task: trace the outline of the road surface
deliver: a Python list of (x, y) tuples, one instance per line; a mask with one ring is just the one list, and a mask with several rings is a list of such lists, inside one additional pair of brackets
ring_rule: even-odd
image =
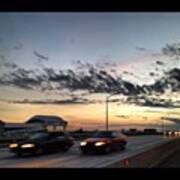
[(180, 151), (175, 152), (172, 156), (169, 157), (158, 166), (158, 168), (180, 168)]
[(126, 149), (122, 151), (114, 152), (107, 155), (82, 155), (78, 148), (80, 142), (76, 142), (74, 146), (67, 152), (60, 152), (58, 153), (39, 156), (33, 157), (23, 157), (19, 158), (17, 157), (6, 149), (1, 149), (0, 152), (0, 168), (102, 168), (120, 160), (122, 160), (131, 156), (134, 155), (138, 154), (158, 145), (159, 144), (160, 144), (168, 141), (172, 139), (170, 137), (166, 137), (153, 135), (154, 136), (140, 136), (128, 137), (128, 144)]

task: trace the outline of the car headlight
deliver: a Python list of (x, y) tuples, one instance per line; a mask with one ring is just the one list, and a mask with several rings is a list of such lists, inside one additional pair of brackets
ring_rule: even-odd
[(11, 144), (10, 143), (9, 148), (14, 148), (18, 147), (18, 144), (14, 143), (15, 144)]
[(86, 146), (87, 142), (84, 141), (80, 143), (80, 146)]
[(106, 144), (105, 142), (97, 142), (96, 141), (95, 146), (102, 146)]
[(21, 145), (21, 148), (30, 148), (35, 147), (35, 144), (25, 144)]

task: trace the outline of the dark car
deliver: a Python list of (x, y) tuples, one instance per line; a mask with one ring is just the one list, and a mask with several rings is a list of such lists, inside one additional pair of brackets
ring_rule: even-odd
[(86, 139), (86, 140), (81, 142), (80, 145), (80, 150), (81, 150), (83, 154), (92, 153), (108, 153), (112, 151), (123, 149), (125, 149), (127, 143), (126, 136), (119, 132), (113, 131), (101, 131), (96, 133), (90, 138)]
[(59, 133), (49, 133), (44, 132), (40, 133), (37, 133), (33, 135), (28, 139), (24, 141), (10, 144), (9, 147), (10, 151), (16, 153), (16, 155), (21, 156), (26, 154), (37, 155), (50, 152), (63, 151), (67, 151), (72, 145), (73, 147), (74, 142), (73, 138), (66, 133), (63, 132)]

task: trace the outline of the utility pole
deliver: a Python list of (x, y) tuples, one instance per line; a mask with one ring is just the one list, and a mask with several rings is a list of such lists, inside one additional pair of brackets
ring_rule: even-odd
[(109, 98), (115, 95), (119, 94), (119, 92), (115, 92), (117, 93), (114, 93), (106, 97), (106, 131), (110, 130), (109, 129)]
[(109, 129), (109, 113), (108, 110), (109, 112), (108, 101), (109, 100), (107, 96), (106, 99), (106, 131), (110, 130)]

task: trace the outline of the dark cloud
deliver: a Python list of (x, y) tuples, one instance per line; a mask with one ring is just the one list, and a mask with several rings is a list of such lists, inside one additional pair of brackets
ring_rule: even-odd
[(163, 49), (162, 47), (162, 53), (165, 55), (172, 57), (179, 57), (180, 55), (180, 43), (175, 43), (171, 44), (167, 44)]
[(131, 83), (127, 81), (122, 80), (120, 77), (114, 77), (105, 70), (100, 70), (98, 69), (94, 66), (90, 64), (83, 64), (79, 61), (78, 60), (78, 64), (82, 66), (81, 71), (83, 67), (84, 69), (83, 73), (78, 71), (69, 70), (63, 71), (61, 70), (57, 72), (53, 69), (48, 68), (44, 68), (45, 75), (49, 82), (54, 83), (55, 83), (59, 86), (56, 88), (61, 89), (65, 88), (72, 91), (83, 90), (89, 91), (91, 93), (112, 93), (117, 92), (121, 93), (125, 95), (132, 94), (138, 94), (140, 90), (140, 86), (136, 85), (134, 85)]
[(82, 90), (87, 91), (90, 93), (110, 93), (119, 92), (119, 94), (130, 96), (134, 95), (135, 96), (141, 94), (150, 94), (158, 92), (159, 93), (164, 93), (167, 88), (171, 88), (173, 92), (174, 91), (179, 91), (180, 87), (180, 70), (176, 68), (172, 69), (171, 71), (167, 72), (165, 76), (157, 80), (154, 84), (150, 85), (144, 85), (140, 86), (124, 80), (120, 77), (115, 77), (110, 74), (106, 71), (97, 69), (93, 66), (89, 64), (86, 68), (86, 73), (85, 71), (83, 75), (81, 72), (70, 70), (72, 69), (61, 71), (63, 70), (56, 71), (52, 68), (43, 68), (43, 72), (37, 74), (35, 70), (28, 70), (17, 67), (17, 65), (13, 65), (11, 66), (17, 69), (10, 73), (5, 75), (7, 77), (1, 79), (1, 84), (13, 85), (19, 87), (27, 89), (39, 89), (44, 91), (49, 90), (58, 90), (67, 89), (71, 91), (75, 91)]
[(156, 64), (159, 65), (163, 66), (165, 64), (161, 61), (156, 61)]
[[(77, 93), (81, 91), (81, 94), (85, 93), (86, 96), (92, 93), (107, 93), (109, 94), (117, 92), (120, 94), (135, 96), (141, 92), (141, 87), (133, 84), (127, 81), (122, 80), (120, 77), (114, 77), (104, 70), (100, 70), (89, 64), (86, 66), (86, 70), (83, 75), (81, 72), (70, 70), (72, 69), (64, 70), (55, 70), (52, 68), (44, 68), (40, 71), (33, 70), (29, 70), (18, 67), (10, 72), (3, 75), (0, 80), (0, 85), (7, 86), (13, 86), (27, 90), (31, 90), (43, 92), (61, 92), (63, 89), (69, 92), (70, 101), (54, 101), (50, 103), (54, 104), (63, 103), (63, 104), (70, 103), (87, 103), (86, 101), (77, 101)], [(99, 103), (104, 103), (105, 99), (101, 100), (94, 100), (88, 101), (88, 103)], [(28, 103), (43, 103), (47, 103), (48, 102), (35, 101), (31, 102), (29, 99)], [(110, 102), (114, 103), (115, 102), (119, 102), (119, 99), (110, 99)], [(21, 102), (26, 104), (26, 101)]]
[(143, 112), (152, 113), (160, 113), (162, 111), (152, 110), (146, 110)]
[(0, 64), (1, 65), (7, 68), (11, 68), (14, 69), (18, 68), (18, 65), (14, 63), (6, 62), (2, 63), (4, 64)]
[(12, 86), (18, 87), (24, 89), (38, 90), (36, 89), (39, 87), (41, 87), (43, 80), (44, 79), (40, 76), (37, 76), (33, 70), (27, 70), (18, 67), (17, 69), (12, 72), (11, 72), (8, 74), (3, 74), (3, 76), (1, 78), (0, 83), (1, 85)]
[(109, 60), (109, 56), (103, 56), (102, 59), (103, 57), (103, 61), (99, 63), (94, 64), (94, 65), (92, 64), (83, 62), (79, 60), (74, 60), (73, 63), (74, 67), (75, 65), (75, 69), (83, 71), (87, 71), (92, 68), (99, 70), (103, 70), (108, 68), (111, 69), (109, 68), (113, 69), (113, 71), (117, 71), (116, 70), (112, 68), (116, 68), (117, 66), (117, 64), (112, 62), (108, 62), (110, 61), (106, 62), (108, 61), (104, 60), (108, 58)]
[(76, 98), (78, 97), (70, 99), (58, 100), (51, 99), (43, 100), (32, 100), (28, 99), (20, 100), (13, 101), (9, 101), (7, 102), (18, 104), (30, 104), (39, 105), (43, 104), (41, 105), (47, 105), (45, 104), (50, 105), (48, 104), (55, 105), (67, 105), (82, 104), (87, 104), (92, 103), (88, 101), (90, 100), (83, 98)]
[(149, 74), (150, 76), (154, 76), (157, 75), (153, 72), (150, 72)]
[(166, 72), (165, 73), (163, 77), (162, 77), (158, 80), (152, 85), (149, 86), (149, 87), (152, 93), (153, 92), (158, 92), (162, 94), (167, 90), (169, 90), (173, 92), (179, 92), (180, 90), (180, 69), (176, 68), (171, 69), (170, 71)]
[(37, 58), (38, 56), (39, 60), (43, 60), (48, 61), (49, 58), (41, 54), (36, 51), (34, 51), (33, 53)]
[[(53, 99), (37, 100), (30, 99), (16, 100), (12, 100), (0, 99), (0, 101), (16, 104), (30, 104), (39, 105), (37, 104), (42, 105), (40, 104), (44, 105), (46, 104), (49, 105), (65, 105), (82, 104), (104, 104), (105, 102), (105, 98), (104, 100), (90, 99), (78, 96), (78, 95), (73, 94), (69, 94), (69, 98), (65, 99), (59, 99), (61, 100)], [(112, 99), (114, 100), (109, 100), (109, 102), (114, 103), (114, 102), (118, 102), (120, 100), (118, 99)], [(62, 93), (61, 96), (62, 97), (63, 97)]]
[(9, 62), (7, 58), (5, 57), (7, 56), (1, 55), (0, 56), (0, 67), (14, 69), (18, 68), (18, 65), (12, 62)]
[(123, 70), (123, 74), (134, 75), (132, 72), (124, 71)]
[(170, 117), (161, 117), (162, 120), (167, 120), (177, 124), (180, 124), (180, 118)]
[[(80, 61), (77, 61), (78, 65), (84, 67), (79, 70), (74, 70), (70, 69), (64, 70), (56, 70), (52, 68), (42, 68), (41, 71), (29, 70), (21, 68), (16, 65), (11, 65), (14, 69), (12, 68), (11, 72), (2, 75), (0, 79), (0, 85), (9, 86), (13, 86), (28, 90), (43, 91), (41, 92), (52, 91), (58, 91), (67, 90), (72, 94), (81, 91), (87, 94), (96, 93), (106, 93), (110, 94), (117, 93), (127, 96), (127, 103), (133, 103), (143, 106), (156, 107), (176, 107), (179, 106), (169, 101), (163, 101), (157, 98), (155, 99), (148, 98), (149, 95), (157, 95), (165, 93), (166, 90), (169, 90), (173, 92), (179, 92), (180, 88), (180, 69), (174, 68), (166, 72), (162, 77), (157, 80), (152, 84), (148, 85), (138, 85), (134, 83), (124, 80), (119, 76), (110, 74), (107, 70), (98, 68), (94, 65), (88, 63), (84, 64)], [(111, 100), (114, 101), (118, 102), (118, 100)], [(96, 101), (93, 102), (96, 103)]]
[(136, 104), (143, 106), (153, 107), (168, 108), (180, 108), (180, 105), (174, 105), (173, 103), (167, 102), (159, 102), (159, 100), (156, 100), (156, 102), (149, 100), (147, 100), (143, 103), (137, 103), (136, 101)]
[(122, 74), (122, 75), (126, 75), (124, 76), (128, 75), (133, 77), (137, 79), (142, 79), (140, 77), (131, 72), (127, 71), (123, 71)]
[(155, 98), (144, 96), (136, 96), (138, 97), (132, 96), (134, 97), (129, 97), (127, 98), (127, 102), (131, 104), (135, 104), (141, 106), (148, 107), (152, 107), (167, 108), (180, 108), (180, 103), (178, 101), (174, 102), (170, 99), (163, 99)]
[(120, 102), (120, 99), (111, 99), (107, 101), (109, 102), (116, 103), (116, 102)]
[(150, 72), (149, 75), (154, 78), (159, 77), (160, 77), (160, 74), (155, 72)]
[(116, 117), (118, 117), (126, 119), (130, 116), (122, 115), (116, 115)]
[(18, 42), (13, 48), (16, 50), (21, 50), (23, 48), (23, 44), (20, 42)]

